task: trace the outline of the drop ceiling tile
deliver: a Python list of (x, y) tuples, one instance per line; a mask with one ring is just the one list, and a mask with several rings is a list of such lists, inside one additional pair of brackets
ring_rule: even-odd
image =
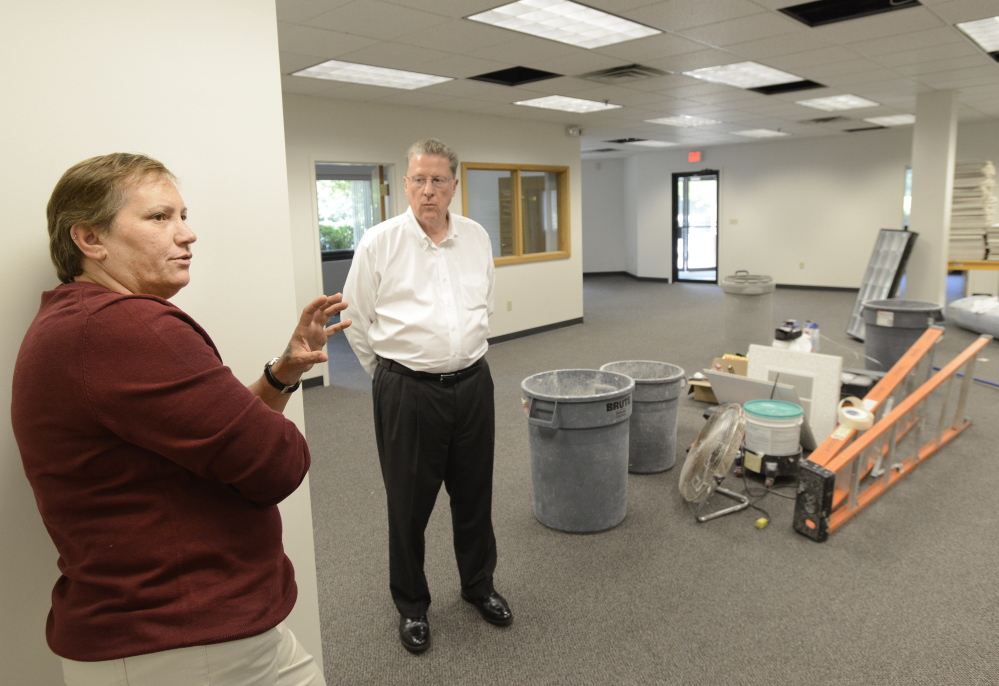
[(849, 48), (862, 55), (873, 57), (898, 52), (909, 51), (917, 48), (925, 49), (963, 42), (960, 34), (951, 26), (942, 26), (926, 30), (889, 36), (884, 36), (873, 39), (851, 42)]
[(619, 59), (599, 54), (593, 51), (577, 48), (570, 54), (548, 59), (533, 60), (530, 67), (565, 75), (575, 75), (622, 66), (629, 64)]
[(315, 95), (328, 92), (334, 89), (334, 82), (310, 78), (282, 75), (281, 80), (283, 93), (288, 93), (306, 95)]
[(914, 77), (926, 74), (932, 74), (960, 69), (981, 67), (991, 69), (999, 84), (999, 65), (983, 54), (936, 60), (894, 66), (892, 71)]
[(426, 70), (426, 64), (452, 57), (448, 53), (420, 48), (415, 46), (386, 42), (382, 42), (358, 50), (345, 53), (338, 58), (344, 61), (420, 73), (431, 73)]
[(699, 43), (677, 35), (669, 34), (661, 34), (639, 39), (602, 47), (594, 50), (594, 52), (632, 62), (639, 62), (703, 50), (705, 46)]
[(438, 109), (454, 111), (473, 112), (484, 114), (488, 114), (495, 104), (491, 102), (460, 98), (443, 100), (431, 106), (434, 109)]
[(881, 65), (869, 59), (854, 59), (838, 61), (826, 62), (809, 66), (807, 72), (807, 77), (818, 82), (825, 83), (825, 79), (829, 78), (836, 75), (847, 74), (860, 74), (866, 72), (884, 69)]
[(380, 98), (377, 102), (404, 106), (419, 107), (435, 107), (446, 100), (438, 95), (422, 92), (422, 89), (409, 91), (403, 91), (397, 90), (395, 94), (390, 95)]
[(278, 22), (279, 50), (286, 52), (305, 55), (313, 55), (320, 58), (331, 59), (350, 51), (357, 50), (377, 43), (374, 39), (333, 31), (329, 31), (312, 27)]
[(722, 94), (734, 91), (748, 92), (743, 89), (737, 89), (731, 86), (706, 82), (697, 80), (690, 84), (668, 89), (665, 93), (678, 98), (695, 97), (703, 95)]
[(916, 6), (907, 9), (870, 16), (813, 28), (813, 31), (827, 39), (846, 44), (877, 39), (882, 37), (937, 28), (946, 24), (924, 7)]
[(518, 66), (515, 62), (502, 62), (469, 57), (461, 55), (450, 55), (441, 59), (426, 63), (421, 66), (429, 73), (456, 78), (464, 78)]
[(808, 31), (798, 31), (781, 36), (780, 40), (765, 39), (742, 42), (726, 46), (726, 50), (743, 56), (748, 59), (758, 61), (771, 57), (805, 52), (816, 49), (821, 49), (832, 45), (830, 42)]
[(769, 38), (780, 41), (777, 37), (795, 33), (803, 33), (807, 30), (801, 28), (801, 24), (785, 16), (771, 13), (760, 13), (721, 22), (683, 30), (682, 36), (716, 47), (726, 47), (747, 41)]
[(382, 98), (399, 92), (397, 89), (360, 84), (342, 83), (333, 91), (328, 94), (333, 97), (339, 99), (359, 101), (376, 101)]
[(930, 6), (931, 11), (947, 24), (952, 24), (986, 18), (999, 15), (999, 9), (995, 0), (954, 0), (950, 2), (943, 2)]
[(448, 22), (446, 17), (404, 7), (379, 0), (357, 0), (302, 23), (310, 26), (385, 40)]
[(584, 4), (603, 11), (620, 16), (626, 16), (621, 13), (651, 4), (653, 3), (649, 0), (587, 0)]
[(827, 65), (831, 63), (852, 62), (863, 59), (850, 49), (840, 46), (832, 46), (772, 57), (764, 63), (769, 66), (805, 76), (811, 67), (818, 65)]
[(483, 47), (474, 51), (475, 56), (485, 59), (491, 59), (499, 61), (511, 61), (515, 64), (532, 67), (535, 62), (555, 59), (566, 56), (571, 56), (576, 47), (534, 36), (522, 36), (510, 30), (503, 30), (507, 35), (512, 37), (505, 42)]
[(537, 96), (547, 94), (562, 95), (566, 95), (574, 97), (585, 97), (579, 94), (583, 91), (591, 89), (598, 85), (596, 82), (570, 77), (560, 77), (526, 84), (522, 84), (519, 88), (529, 91), (535, 92)]
[(896, 68), (961, 57), (983, 57), (983, 52), (968, 41), (962, 41), (957, 43), (923, 48), (921, 47), (910, 50), (878, 56), (876, 60), (881, 64), (887, 67)]
[(276, 12), (278, 21), (294, 23), (301, 23), (325, 13), (339, 6), (345, 5), (355, 0), (276, 0)]
[(503, 4), (503, 0), (386, 0), (391, 4), (419, 10), (454, 18), (460, 18), (481, 12)]
[(463, 19), (452, 19), (430, 27), (407, 32), (394, 39), (399, 42), (420, 47), (454, 53), (468, 53), (475, 55), (480, 48), (510, 41), (511, 34), (506, 30)]
[(693, 78), (677, 74), (671, 74), (665, 76), (639, 80), (629, 83), (628, 87), (633, 89), (654, 92), (661, 92), (671, 88), (684, 86), (696, 82)]
[(279, 53), (280, 69), (282, 75), (287, 75), (305, 68), (316, 65), (319, 60), (316, 56), (291, 53), (283, 51)]
[(681, 55), (670, 56), (666, 58), (646, 61), (645, 65), (679, 74), (683, 72), (713, 66), (718, 66), (743, 61), (740, 57), (724, 51), (709, 49)]
[(764, 11), (760, 6), (747, 0), (673, 0), (666, 2), (659, 2), (627, 12), (627, 18), (665, 30), (675, 32), (695, 27), (759, 13)]

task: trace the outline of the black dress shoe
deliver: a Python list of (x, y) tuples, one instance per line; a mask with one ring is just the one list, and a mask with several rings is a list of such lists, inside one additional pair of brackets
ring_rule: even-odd
[(512, 613), (506, 600), (496, 592), (492, 591), (484, 595), (473, 598), (462, 591), (462, 598), (466, 601), (475, 605), (481, 615), (487, 622), (499, 626), (507, 626), (512, 622), (513, 618)]
[(429, 647), (430, 643), (430, 628), (426, 615), (415, 618), (400, 617), (399, 634), (401, 642), (406, 649), (412, 653), (421, 653)]

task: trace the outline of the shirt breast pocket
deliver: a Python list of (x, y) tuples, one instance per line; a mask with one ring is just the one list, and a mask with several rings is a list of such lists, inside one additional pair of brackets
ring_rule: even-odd
[(487, 307), (487, 279), (483, 276), (476, 274), (463, 276), (460, 279), (462, 301), (468, 310), (485, 310)]

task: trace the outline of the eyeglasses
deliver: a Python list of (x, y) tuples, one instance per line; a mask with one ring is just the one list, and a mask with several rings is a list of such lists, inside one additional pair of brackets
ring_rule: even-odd
[(434, 188), (440, 190), (446, 188), (450, 182), (454, 180), (453, 178), (433, 177), (422, 177), (424, 176), (410, 177), (407, 176), (406, 179), (420, 189), (424, 188), (427, 181), (430, 181)]

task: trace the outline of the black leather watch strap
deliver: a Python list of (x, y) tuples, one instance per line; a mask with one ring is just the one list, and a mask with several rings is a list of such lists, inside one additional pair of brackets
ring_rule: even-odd
[(276, 379), (271, 369), (272, 365), (280, 359), (279, 357), (275, 357), (265, 365), (264, 372), (265, 377), (269, 384), (277, 390), (284, 394), (289, 394), (295, 392), (299, 387), (301, 383), (301, 380), (290, 386), (286, 386)]

